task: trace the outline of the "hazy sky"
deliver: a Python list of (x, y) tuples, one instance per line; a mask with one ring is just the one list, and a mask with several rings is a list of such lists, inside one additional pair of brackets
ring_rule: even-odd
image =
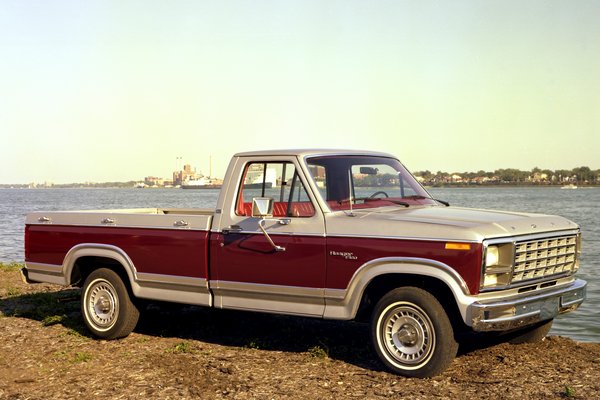
[(547, 168), (600, 167), (600, 1), (256, 1), (54, 1), (0, 0), (0, 183), (105, 181), (139, 179), (149, 175), (169, 177), (179, 157), (208, 174), (210, 154), (213, 160), (213, 175), (222, 175), (233, 152), (261, 149), (308, 147), (362, 148), (387, 151), (398, 155), (409, 169), (456, 172), (510, 168)]

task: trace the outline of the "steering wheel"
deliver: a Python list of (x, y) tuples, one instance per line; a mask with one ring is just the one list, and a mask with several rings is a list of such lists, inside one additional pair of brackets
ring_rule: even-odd
[(377, 191), (369, 196), (368, 199), (372, 199), (376, 198), (377, 195), (383, 195), (387, 198), (389, 198), (389, 195), (384, 191)]

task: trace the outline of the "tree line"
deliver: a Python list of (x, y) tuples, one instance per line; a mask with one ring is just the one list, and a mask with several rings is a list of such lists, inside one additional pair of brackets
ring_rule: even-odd
[(580, 185), (591, 184), (600, 184), (600, 170), (593, 170), (586, 166), (581, 166), (570, 170), (564, 169), (553, 170), (543, 169), (536, 167), (529, 171), (510, 168), (506, 169), (499, 169), (492, 172), (480, 170), (476, 172), (450, 173), (439, 171), (435, 173), (428, 170), (422, 171), (417, 171), (413, 174), (420, 180), (426, 184), (464, 183), (473, 184), (501, 184), (505, 183), (516, 184), (576, 184)]

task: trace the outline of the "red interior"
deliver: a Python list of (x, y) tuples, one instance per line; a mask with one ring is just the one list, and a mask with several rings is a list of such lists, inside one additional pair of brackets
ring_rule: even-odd
[[(274, 202), (273, 213), (273, 217), (284, 217), (288, 216), (299, 217), (309, 217), (315, 215), (315, 210), (311, 202), (294, 202), (291, 204), (292, 210), (291, 215), (288, 215), (288, 202)], [(242, 216), (251, 216), (252, 206), (252, 202), (239, 202), (238, 207), (236, 214)]]

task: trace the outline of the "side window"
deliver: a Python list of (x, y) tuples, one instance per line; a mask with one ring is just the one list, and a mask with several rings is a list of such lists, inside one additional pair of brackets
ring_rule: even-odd
[(273, 213), (274, 217), (310, 217), (315, 214), (315, 210), (296, 170), (294, 164), (287, 162), (253, 162), (246, 166), (238, 194), (236, 214), (242, 216), (251, 216), (252, 199), (256, 197), (270, 197), (274, 199), (274, 208)]
[(326, 174), (326, 170), (324, 166), (316, 165), (310, 165), (309, 168), (311, 174), (321, 195), (323, 199), (328, 199), (327, 193)]

